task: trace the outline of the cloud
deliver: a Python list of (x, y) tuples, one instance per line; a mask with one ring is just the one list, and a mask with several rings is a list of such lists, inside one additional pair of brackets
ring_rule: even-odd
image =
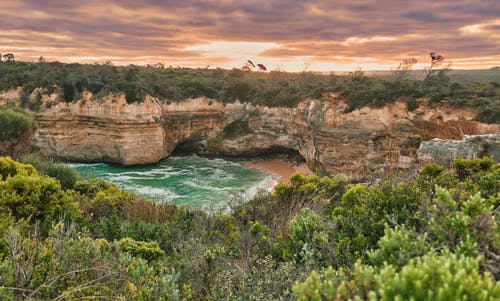
[(472, 58), (482, 58), (478, 67), (496, 64), (500, 47), (500, 8), (496, 0), (400, 1), (396, 0), (376, 1), (280, 0), (271, 1), (257, 0), (184, 0), (155, 0), (135, 1), (131, 0), (85, 1), (50, 0), (5, 0), (0, 3), (0, 52), (14, 52), (19, 59), (34, 60), (41, 55), (63, 61), (88, 61), (109, 58), (119, 64), (164, 62), (168, 65), (240, 67), (249, 57), (271, 65), (282, 65), (287, 70), (295, 71), (305, 58), (312, 61), (310, 68), (330, 68), (335, 65), (356, 64), (388, 68), (398, 63), (404, 57), (412, 55), (426, 60), (430, 50), (442, 53), (447, 59), (456, 61), (459, 66), (474, 67)]

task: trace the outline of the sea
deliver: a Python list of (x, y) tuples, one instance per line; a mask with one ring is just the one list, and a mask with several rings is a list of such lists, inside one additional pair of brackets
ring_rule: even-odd
[(259, 193), (269, 192), (278, 182), (278, 176), (266, 173), (258, 169), (248, 167), (238, 162), (217, 158), (208, 158), (194, 155), (186, 156), (171, 156), (154, 165), (131, 167), (124, 167), (102, 163), (72, 163), (68, 164), (76, 170), (83, 179), (100, 178), (112, 183), (127, 191), (135, 193), (144, 198), (159, 202), (164, 202), (188, 207), (194, 209), (215, 209), (223, 207), (235, 202), (247, 201)]

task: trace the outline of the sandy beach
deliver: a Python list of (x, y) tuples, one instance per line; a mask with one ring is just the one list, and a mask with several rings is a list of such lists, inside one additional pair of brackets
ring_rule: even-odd
[(247, 161), (241, 162), (248, 167), (257, 168), (267, 173), (278, 175), (280, 180), (285, 183), (290, 183), (289, 179), (294, 173), (298, 172), (303, 173), (309, 175), (313, 175), (313, 172), (309, 168), (306, 163), (295, 164), (291, 162), (285, 160), (279, 159), (267, 159), (269, 160)]

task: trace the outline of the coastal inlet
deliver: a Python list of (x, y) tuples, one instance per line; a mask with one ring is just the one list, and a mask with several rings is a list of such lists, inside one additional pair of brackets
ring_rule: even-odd
[(278, 176), (267, 174), (258, 169), (247, 167), (239, 163), (220, 159), (211, 159), (192, 155), (190, 156), (172, 156), (154, 165), (131, 167), (124, 167), (114, 166), (102, 163), (90, 164), (73, 163), (69, 165), (76, 169), (79, 174), (85, 179), (97, 178), (106, 180), (127, 191), (136, 193), (142, 197), (159, 202), (166, 202), (178, 205), (183, 205), (191, 208), (206, 209), (222, 206), (231, 200), (248, 200), (262, 190), (270, 191), (278, 181)]

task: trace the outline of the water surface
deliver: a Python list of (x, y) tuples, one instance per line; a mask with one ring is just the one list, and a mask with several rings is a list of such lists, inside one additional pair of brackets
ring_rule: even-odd
[(135, 167), (120, 167), (102, 163), (92, 164), (85, 164), (75, 163), (71, 164), (84, 179), (99, 178), (115, 184), (121, 188), (139, 195), (145, 198), (163, 202), (168, 202), (193, 208), (199, 208), (217, 206), (224, 204), (233, 199), (249, 199), (260, 190), (272, 188), (276, 182), (276, 177), (268, 175), (257, 169), (249, 168), (238, 163), (221, 159), (210, 159), (194, 155), (190, 156), (172, 156), (155, 165)]

